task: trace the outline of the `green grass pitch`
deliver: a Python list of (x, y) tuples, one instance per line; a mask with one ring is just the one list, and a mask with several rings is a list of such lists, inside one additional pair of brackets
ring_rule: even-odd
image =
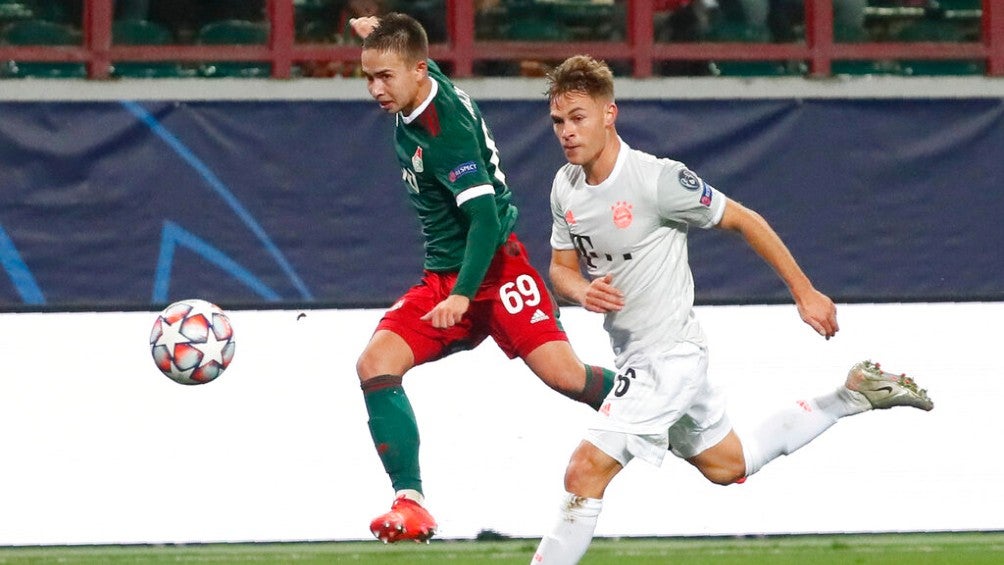
[[(859, 565), (998, 565), (1004, 562), (1004, 532), (986, 533), (951, 533), (905, 534), (780, 536), (757, 538), (652, 538), (596, 539), (581, 564), (653, 565), (676, 564), (699, 565)], [(371, 564), (407, 564), (492, 565), (529, 564), (537, 540), (504, 540), (500, 541), (435, 541), (430, 544), (398, 544), (386, 546), (377, 542), (280, 543), (132, 546), (0, 547), (0, 564), (32, 564), (55, 563), (71, 565), (164, 564), (280, 564), (303, 565), (342, 563)]]

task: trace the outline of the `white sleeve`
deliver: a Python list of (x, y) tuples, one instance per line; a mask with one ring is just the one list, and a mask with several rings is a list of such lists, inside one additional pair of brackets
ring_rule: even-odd
[(724, 211), (726, 197), (687, 168), (681, 163), (667, 160), (659, 177), (657, 199), (660, 215), (664, 218), (685, 223), (694, 227), (705, 228), (713, 227), (720, 221)]
[(560, 194), (561, 176), (561, 170), (559, 170), (554, 179), (551, 190), (550, 201), (552, 216), (552, 230), (550, 242), (553, 249), (562, 250), (569, 250), (574, 248), (570, 235), (568, 224), (565, 214), (565, 207), (561, 200)]

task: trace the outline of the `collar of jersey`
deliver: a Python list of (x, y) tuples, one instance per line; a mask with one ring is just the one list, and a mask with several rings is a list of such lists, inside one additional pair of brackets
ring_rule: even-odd
[(438, 82), (430, 77), (429, 78), (432, 84), (429, 96), (412, 112), (412, 113), (406, 116), (401, 116), (405, 124), (409, 124), (415, 120), (431, 103), (438, 92)]
[(600, 189), (604, 188), (613, 182), (620, 173), (627, 158), (627, 155), (631, 148), (626, 144), (622, 138), (618, 135), (618, 139), (620, 143), (619, 151), (615, 165), (608, 177), (596, 185), (592, 185), (585, 181), (585, 177), (583, 175), (583, 183), (587, 189)]

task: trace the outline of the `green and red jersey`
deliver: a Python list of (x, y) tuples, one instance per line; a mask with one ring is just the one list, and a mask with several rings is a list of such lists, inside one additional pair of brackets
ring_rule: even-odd
[(424, 268), (436, 272), (460, 271), (453, 293), (472, 297), (480, 284), (497, 247), (506, 241), (512, 231), (518, 214), (499, 164), (497, 147), (479, 109), (466, 93), (455, 87), (431, 59), (428, 63), (432, 89), (428, 98), (409, 115), (398, 114), (396, 118), (395, 147), (411, 202), (418, 213), (424, 238), (425, 255)]

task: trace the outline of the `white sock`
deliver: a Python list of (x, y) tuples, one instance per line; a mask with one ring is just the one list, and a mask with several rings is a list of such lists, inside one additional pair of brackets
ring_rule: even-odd
[(580, 497), (567, 492), (562, 503), (559, 518), (551, 532), (542, 539), (532, 560), (530, 565), (573, 565), (579, 562), (591, 543), (598, 517), (602, 508), (602, 500)]
[(840, 386), (832, 393), (818, 397), (814, 400), (820, 408), (835, 418), (839, 418), (863, 412), (872, 409), (871, 405), (865, 397), (859, 392), (852, 391), (845, 386)]
[(795, 406), (785, 408), (769, 417), (750, 433), (741, 438), (746, 466), (746, 477), (752, 475), (767, 463), (780, 456), (790, 454), (807, 444), (828, 429), (840, 418), (862, 412), (870, 408), (866, 399), (842, 386), (832, 392), (808, 401), (798, 401)]
[(395, 499), (403, 497), (411, 500), (416, 502), (420, 505), (424, 505), (424, 495), (416, 490), (410, 489), (403, 489), (395, 492)]

